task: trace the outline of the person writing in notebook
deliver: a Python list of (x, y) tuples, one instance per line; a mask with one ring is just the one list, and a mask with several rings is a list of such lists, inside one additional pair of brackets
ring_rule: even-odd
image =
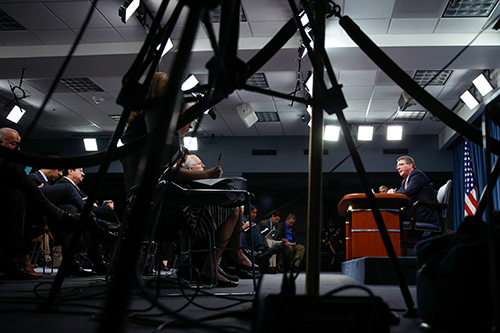
[[(403, 213), (402, 217), (405, 221), (411, 219), (411, 208), (416, 201), (423, 200), (437, 202), (436, 193), (433, 185), (425, 174), (425, 173), (416, 168), (415, 160), (409, 156), (402, 156), (397, 159), (396, 168), (400, 176), (404, 178), (399, 189), (391, 189), (386, 193), (400, 193), (408, 196), (409, 201), (408, 206)], [(422, 222), (426, 222), (438, 225), (439, 223), (439, 217), (437, 211), (431, 207), (419, 206), (416, 211), (417, 215), (417, 221)]]

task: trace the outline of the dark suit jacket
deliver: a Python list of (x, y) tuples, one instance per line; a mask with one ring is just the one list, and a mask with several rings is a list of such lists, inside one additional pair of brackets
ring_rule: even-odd
[(258, 225), (261, 231), (265, 230), (266, 228), (270, 229), (263, 234), (265, 237), (271, 230), (271, 223), (270, 219), (266, 219), (258, 222)]
[[(397, 192), (408, 196), (409, 200), (409, 205), (406, 212), (404, 213), (404, 217), (408, 220), (411, 216), (411, 208), (414, 202), (420, 200), (424, 200), (437, 202), (436, 191), (429, 179), (423, 172), (415, 168), (410, 174), (408, 178), (408, 183), (405, 190), (405, 180), (402, 181), (401, 188)], [(439, 217), (436, 209), (431, 208), (433, 207), (420, 206), (417, 210), (417, 221), (422, 222), (426, 222), (435, 224), (439, 224)]]
[(50, 202), (62, 209), (77, 213), (82, 211), (85, 203), (82, 198), (78, 190), (78, 188), (68, 181), (54, 184), (47, 183), (41, 174), (38, 171), (29, 175), (29, 179), (37, 186), (44, 184), (44, 186), (39, 189)]
[[(91, 210), (97, 218), (107, 221), (118, 222), (118, 219), (112, 208), (106, 205), (98, 207), (92, 206)], [(66, 177), (62, 177), (54, 186), (70, 186), (75, 189), (75, 192), (79, 195), (81, 204), (78, 208), (80, 213), (83, 209), (83, 207), (88, 196), (77, 186), (68, 179)]]
[[(286, 238), (286, 220), (283, 220), (276, 225), (276, 230), (280, 231), (281, 235), (280, 239), (285, 238)], [(297, 242), (298, 244), (298, 236), (294, 227), (291, 228), (292, 234), (292, 238), (293, 238), (292, 242)]]
[(57, 181), (56, 184), (69, 184), (73, 186), (82, 199), (82, 200), (86, 200), (88, 196), (77, 186), (73, 183), (67, 178), (65, 177), (63, 177)]
[(44, 184), (44, 186), (46, 186), (50, 185), (43, 177), (41, 174), (41, 170), (40, 172), (39, 170), (35, 172), (28, 175), (28, 176), (33, 183), (37, 186)]

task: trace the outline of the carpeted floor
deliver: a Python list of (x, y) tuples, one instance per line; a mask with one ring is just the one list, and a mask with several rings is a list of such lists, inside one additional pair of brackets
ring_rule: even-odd
[[(293, 283), (287, 283), (285, 290), (295, 290), (297, 297), (275, 302), (270, 301), (283, 290), (283, 274), (265, 275), (262, 279), (257, 299), (252, 280), (241, 280), (237, 288), (214, 288), (198, 289), (192, 286), (181, 289), (176, 284), (178, 279), (164, 272), (161, 278), (146, 277), (141, 280), (141, 288), (135, 287), (130, 297), (129, 312), (122, 315), (123, 332), (154, 332), (158, 331), (173, 332), (242, 332), (267, 331), (274, 325), (286, 327), (283, 331), (289, 331), (290, 327), (299, 328), (301, 323), (310, 320), (319, 324), (318, 318), (299, 319), (300, 313), (294, 312), (303, 305), (306, 292), (306, 272), (301, 272)], [(60, 291), (60, 296), (57, 302), (51, 306), (47, 306), (47, 295), (56, 274), (49, 271), (45, 276), (36, 281), (24, 282), (0, 281), (0, 312), (2, 332), (72, 332), (100, 332), (102, 315), (110, 301), (107, 296), (109, 285), (102, 276), (90, 278), (66, 278)], [(347, 298), (336, 305), (322, 304), (321, 311), (329, 320), (336, 316), (345, 321), (347, 326), (353, 321), (362, 326), (369, 323), (371, 310), (364, 312), (353, 306), (350, 301), (356, 299), (367, 300), (369, 295), (366, 288), (381, 299), (387, 305), (389, 310), (383, 310), (383, 315), (391, 318), (390, 323), (384, 324), (389, 330), (386, 332), (418, 332), (421, 319), (404, 317), (407, 308), (399, 286), (365, 286), (353, 279), (337, 272), (322, 272), (320, 276), (320, 296), (341, 288), (346, 288), (332, 296), (339, 300)], [(413, 301), (416, 302), (415, 286), (409, 286)], [(320, 326), (311, 324), (310, 331), (317, 331)], [(149, 297), (144, 296), (144, 291), (148, 291)], [(267, 310), (263, 310), (263, 304), (267, 304)], [(178, 314), (165, 314), (174, 312)]]

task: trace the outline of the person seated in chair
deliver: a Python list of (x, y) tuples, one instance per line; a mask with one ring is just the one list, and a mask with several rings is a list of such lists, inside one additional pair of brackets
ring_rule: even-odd
[[(206, 225), (197, 228), (191, 232), (198, 233), (203, 230), (208, 231), (211, 227), (211, 218), (207, 215), (213, 212), (218, 216), (216, 236), (217, 247), (223, 248), (227, 247), (232, 248), (225, 257), (225, 263), (224, 267), (217, 267), (217, 277), (218, 283), (227, 286), (226, 280), (233, 281), (237, 281), (236, 276), (239, 278), (252, 278), (251, 270), (252, 264), (239, 248), (241, 247), (241, 238), (243, 215), (242, 207), (230, 208), (224, 208), (216, 206), (207, 206), (200, 208), (190, 207), (191, 213), (197, 218), (201, 218), (201, 223)], [(220, 166), (208, 170), (204, 170), (205, 166), (199, 157), (195, 155), (189, 155), (186, 159), (184, 165), (178, 172), (177, 179), (182, 182), (182, 185), (189, 188), (196, 188), (200, 185), (189, 181), (200, 179), (220, 178), (223, 172)], [(210, 275), (210, 269), (209, 260), (207, 259), (201, 273), (203, 276)], [(222, 185), (214, 184), (215, 188), (230, 189), (236, 189), (233, 185)], [(217, 251), (216, 256), (216, 261), (218, 263), (223, 251)], [(198, 239), (207, 236), (201, 234), (197, 236)], [(237, 223), (233, 225), (235, 218)], [(206, 188), (203, 184), (201, 188)]]
[[(397, 159), (396, 168), (400, 176), (404, 178), (399, 189), (391, 189), (386, 193), (400, 193), (406, 195), (408, 198), (408, 205), (402, 214), (403, 221), (409, 221), (411, 218), (413, 204), (417, 201), (422, 200), (437, 202), (436, 191), (433, 185), (425, 173), (416, 168), (415, 160), (409, 156), (402, 156)], [(439, 225), (439, 216), (437, 210), (429, 206), (421, 205), (416, 210), (416, 221), (429, 223)]]
[[(277, 239), (273, 238), (273, 236), (276, 237), (275, 234), (277, 224), (281, 221), (281, 213), (277, 211), (272, 213), (270, 218), (259, 221), (258, 224), (263, 236), (265, 236), (265, 239), (269, 248), (273, 248), (277, 244)], [(266, 272), (272, 274), (277, 273), (277, 257), (280, 253), (279, 249), (277, 254), (272, 255), (269, 261), (269, 268)]]
[[(93, 270), (99, 274), (106, 274), (108, 266), (103, 256), (103, 252), (102, 243), (113, 243), (119, 229), (120, 224), (112, 208), (108, 205), (96, 207), (92, 205), (91, 211), (95, 218), (95, 224), (89, 225), (93, 228), (88, 228), (88, 232), (84, 232), (84, 238), (88, 256), (93, 265)], [(57, 201), (58, 207), (80, 213), (82, 212), (88, 196), (77, 186), (83, 181), (85, 174), (82, 167), (73, 169), (67, 169), (63, 170), (63, 177), (54, 185), (48, 188), (52, 190), (62, 189), (72, 189), (71, 196), (67, 196)], [(103, 228), (102, 233), (98, 227)], [(64, 255), (64, 245), (63, 247), (63, 257)], [(45, 190), (41, 188), (42, 193)]]
[[(3, 215), (2, 220), (2, 231), (0, 235), (0, 249), (1, 255), (0, 268), (6, 279), (23, 280), (36, 279), (36, 276), (26, 270), (30, 270), (28, 250), (31, 246), (31, 240), (34, 235), (29, 235), (33, 225), (26, 221), (35, 221), (43, 227), (48, 223), (50, 230), (54, 231), (71, 230), (75, 228), (79, 217), (78, 215), (63, 211), (48, 201), (35, 184), (27, 177), (23, 167), (16, 163), (0, 158), (0, 179), (3, 187), (0, 193), (0, 209)], [(21, 138), (18, 132), (12, 128), (0, 128), (0, 146), (13, 150), (19, 150)]]
[(281, 233), (282, 241), (285, 246), (282, 247), (284, 252), (282, 256), (279, 257), (278, 262), (278, 271), (282, 272), (285, 268), (299, 273), (300, 269), (301, 262), (305, 253), (305, 247), (297, 242), (298, 238), (294, 227), (297, 217), (293, 214), (289, 214), (286, 219), (286, 220), (279, 223), (276, 228)]
[[(194, 179), (213, 178), (219, 178), (222, 174), (222, 169), (218, 167), (203, 171), (190, 170), (178, 167), (182, 156), (179, 139), (188, 132), (193, 126), (189, 123), (183, 127), (176, 130), (172, 146), (164, 143), (158, 143), (158, 153), (162, 155), (162, 164), (163, 168), (158, 170), (158, 180), (166, 168), (176, 174), (176, 180), (187, 181)], [(241, 244), (240, 234), (243, 211), (242, 207), (230, 208), (213, 207), (217, 212), (216, 246), (220, 249), (227, 247), (238, 248)], [(182, 212), (181, 222), (176, 226), (172, 224), (167, 227), (171, 229), (165, 232), (175, 233), (175, 227), (189, 228), (192, 239), (201, 239), (207, 236), (212, 226), (211, 217), (207, 216), (210, 211), (209, 207), (200, 208), (188, 207), (179, 208)], [(155, 107), (132, 112), (128, 120), (127, 128), (121, 141), (126, 144), (147, 134), (152, 132), (155, 127), (161, 108)], [(140, 151), (121, 160), (124, 169), (125, 183), (127, 190), (127, 198), (132, 196), (132, 186), (139, 184), (140, 180), (137, 175), (141, 174), (140, 163), (143, 157)], [(236, 281), (230, 280), (214, 267), (210, 267), (210, 261), (206, 260), (201, 272), (200, 282), (204, 283), (210, 281), (212, 277), (212, 272), (216, 272), (215, 277), (219, 286), (233, 287), (237, 285)], [(153, 75), (146, 98), (153, 99), (165, 94), (169, 77), (166, 73), (158, 72)], [(240, 250), (230, 250), (229, 256), (233, 263), (240, 269), (250, 271), (253, 265)], [(218, 250), (216, 254), (217, 260), (221, 255), (223, 250)], [(170, 212), (162, 212), (162, 216), (168, 218)]]
[[(274, 246), (274, 243), (271, 247), (255, 221), (258, 211), (257, 207), (252, 205), (250, 214), (248, 214), (248, 208), (246, 205), (245, 207), (243, 219), (243, 237), (242, 242), (243, 246), (247, 245), (250, 255), (253, 244), (254, 255), (256, 260), (262, 265), (267, 266), (263, 272), (263, 273), (270, 274), (276, 274), (276, 270), (271, 267), (275, 267), (275, 259), (272, 263), (270, 258), (269, 260), (269, 264), (260, 263), (260, 258), (267, 256), (271, 258), (276, 258), (275, 254), (271, 255), (269, 252), (274, 250), (270, 249)], [(249, 259), (252, 260), (251, 255)], [(275, 250), (277, 253), (277, 249)]]

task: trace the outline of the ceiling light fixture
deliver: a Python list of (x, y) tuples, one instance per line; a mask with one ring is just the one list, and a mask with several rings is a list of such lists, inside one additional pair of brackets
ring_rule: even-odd
[(183, 144), (189, 151), (193, 151), (198, 150), (198, 145), (197, 138), (195, 137), (184, 137), (183, 140)]
[(84, 138), (83, 140), (86, 152), (87, 151), (98, 151), (98, 147), (97, 143), (96, 138)]
[(103, 97), (99, 96), (93, 96), (92, 98), (95, 104), (99, 105), (100, 104), (105, 100)]
[(368, 126), (362, 125), (358, 127), (358, 135), (357, 137), (359, 141), (372, 141), (373, 135), (373, 126)]
[(14, 105), (14, 106), (7, 116), (6, 119), (7, 119), (17, 124), (24, 115), (26, 111), (18, 106), (19, 105)]
[(340, 127), (335, 125), (326, 125), (325, 127), (324, 136), (324, 140), (327, 141), (338, 141), (339, 137), (340, 129)]
[(472, 110), (479, 105), (479, 103), (475, 97), (473, 96), (469, 90), (466, 90), (460, 97), (460, 99)]
[(236, 109), (238, 114), (248, 129), (252, 126), (258, 121), (258, 117), (249, 103), (243, 103), (241, 104), (236, 106)]
[(310, 105), (308, 105), (306, 109), (307, 111), (308, 118), (306, 118), (307, 124), (310, 127), (312, 127), (312, 106)]
[(307, 80), (306, 79), (305, 86), (307, 91), (312, 98), (313, 92), (313, 78), (314, 74), (311, 73), (311, 74)]
[(199, 84), (199, 82), (197, 78), (192, 74), (184, 81), (185, 82), (181, 85), (181, 89), (182, 91), (186, 91), (190, 90)]
[[(170, 38), (169, 38), (162, 52), (161, 58), (162, 57), (171, 50), (174, 46)], [(160, 50), (161, 46), (161, 44), (159, 44), (157, 48), (158, 52)]]
[(388, 126), (387, 127), (387, 140), (393, 141), (397, 141), (402, 140), (402, 135), (403, 129), (402, 125), (390, 125)]
[(405, 111), (408, 107), (415, 105), (415, 103), (413, 99), (409, 94), (404, 91), (403, 91), (398, 101), (399, 110), (401, 111)]
[(141, 2), (140, 0), (126, 0), (124, 4), (120, 6), (118, 13), (121, 18), (123, 23), (126, 23), (128, 20), (134, 13), (139, 7)]
[(203, 113), (206, 114), (207, 114), (214, 120), (216, 120), (217, 115), (216, 114), (213, 109), (214, 108), (211, 108), (207, 110)]
[(493, 90), (493, 87), (483, 73), (482, 73), (472, 81), (474, 85), (483, 97), (484, 96), (486, 95)]

